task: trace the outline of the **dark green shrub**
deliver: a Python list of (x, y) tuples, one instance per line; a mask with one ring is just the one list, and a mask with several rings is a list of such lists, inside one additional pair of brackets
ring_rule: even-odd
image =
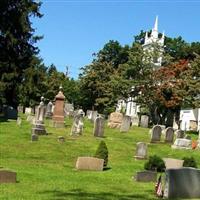
[(104, 159), (104, 167), (106, 167), (108, 162), (108, 149), (105, 142), (102, 140), (99, 145), (95, 154), (95, 157), (98, 158)]
[(165, 168), (165, 165), (163, 160), (159, 157), (155, 155), (151, 156), (150, 156), (148, 161), (144, 164), (144, 168), (147, 170), (150, 170), (160, 172), (164, 172)]
[(197, 164), (194, 158), (192, 157), (184, 157), (183, 159), (184, 161), (183, 166), (186, 167), (190, 167), (197, 168)]
[(187, 134), (191, 134), (198, 135), (199, 134), (198, 131), (190, 130), (185, 132)]

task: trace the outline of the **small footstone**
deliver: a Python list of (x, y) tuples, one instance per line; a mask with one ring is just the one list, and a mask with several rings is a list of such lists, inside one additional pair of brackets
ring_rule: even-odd
[(32, 134), (31, 137), (31, 141), (38, 141), (38, 135), (36, 134)]
[(8, 170), (0, 170), (0, 184), (3, 183), (16, 183), (16, 172), (15, 172)]
[(58, 138), (58, 142), (65, 142), (65, 138), (62, 136), (58, 136), (57, 140)]

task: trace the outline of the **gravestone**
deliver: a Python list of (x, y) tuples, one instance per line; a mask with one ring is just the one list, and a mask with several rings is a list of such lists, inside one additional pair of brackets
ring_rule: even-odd
[(18, 111), (14, 108), (11, 106), (5, 106), (4, 109), (4, 117), (7, 119), (15, 119), (16, 120), (18, 116)]
[(61, 143), (65, 142), (65, 140), (64, 136), (58, 136), (58, 142), (62, 142)]
[(8, 170), (0, 170), (0, 184), (3, 183), (16, 183), (16, 172), (15, 172)]
[(22, 113), (23, 111), (23, 106), (18, 106), (17, 109), (17, 111)]
[(35, 122), (35, 116), (29, 115), (28, 115), (26, 120), (32, 124), (36, 123)]
[(173, 143), (174, 137), (174, 129), (171, 127), (169, 127), (165, 129), (164, 132), (165, 138), (165, 142), (169, 143)]
[(35, 123), (33, 124), (32, 133), (33, 134), (43, 135), (47, 134), (45, 128), (44, 122), (45, 108), (44, 101), (44, 97), (41, 97), (41, 101), (39, 106), (38, 107), (36, 112)]
[(137, 172), (135, 177), (133, 178), (138, 182), (156, 182), (157, 178), (157, 172), (151, 171), (143, 171), (141, 172)]
[(94, 125), (94, 129), (93, 133), (95, 137), (103, 137), (104, 133), (104, 118), (100, 117), (97, 117), (95, 120)]
[(28, 109), (26, 106), (25, 110), (25, 114), (30, 115), (31, 113), (31, 108), (29, 107)]
[(200, 149), (200, 130), (199, 132), (199, 137), (197, 141), (197, 148)]
[(183, 131), (179, 129), (175, 131), (176, 138), (184, 138), (184, 131)]
[(122, 122), (120, 130), (120, 132), (128, 132), (130, 128), (131, 122), (131, 117), (129, 116), (123, 116)]
[(184, 160), (169, 158), (163, 158), (163, 160), (165, 163), (166, 169), (172, 169), (170, 168), (176, 169), (184, 167), (183, 166)]
[(58, 128), (60, 127), (64, 127), (64, 103), (65, 97), (62, 91), (62, 87), (59, 88), (60, 90), (56, 96), (55, 99), (55, 105), (53, 115), (53, 126)]
[(165, 172), (165, 177), (166, 175), (165, 181), (164, 196), (165, 198), (174, 199), (183, 199), (188, 198), (186, 199), (193, 198), (200, 199), (200, 170), (188, 167), (183, 167), (185, 168), (175, 169), (167, 169)]
[(50, 100), (48, 104), (47, 103), (46, 111), (46, 115), (45, 113), (46, 118), (50, 118), (51, 119), (53, 114), (52, 110), (53, 106), (53, 104)]
[(90, 116), (91, 114), (90, 119), (92, 123), (93, 121), (93, 124), (98, 115), (98, 112), (96, 111), (91, 111)]
[(137, 159), (146, 159), (147, 157), (147, 144), (143, 142), (138, 142), (136, 145), (136, 155), (134, 157)]
[(78, 157), (76, 164), (76, 169), (81, 170), (86, 170), (99, 171), (103, 171), (103, 169), (104, 159), (101, 159), (93, 157)]
[(137, 117), (132, 117), (131, 123), (132, 121), (132, 126), (138, 126), (139, 124), (139, 118)]
[(38, 135), (34, 133), (32, 134), (31, 135), (31, 141), (38, 141)]
[(83, 119), (84, 113), (82, 109), (80, 109), (74, 117), (74, 121), (72, 127), (70, 136), (71, 135), (81, 135), (83, 131), (83, 125), (84, 127)]
[(181, 138), (177, 138), (179, 139), (176, 139), (174, 143), (171, 147), (174, 149), (191, 149), (192, 147), (192, 141), (187, 139)]
[(18, 117), (17, 120), (17, 125), (20, 126), (21, 126), (22, 121), (20, 117)]
[(92, 119), (90, 118), (92, 110), (91, 112), (91, 110), (87, 110), (86, 112), (86, 116), (88, 119)]
[(118, 112), (114, 112), (110, 114), (110, 117), (108, 123), (108, 127), (113, 128), (120, 128), (122, 123), (123, 115), (123, 114)]
[(161, 139), (161, 132), (162, 130), (160, 126), (159, 125), (155, 125), (155, 127), (154, 125), (151, 131), (151, 140), (152, 144), (154, 142), (159, 142)]
[(67, 103), (65, 103), (64, 108), (65, 116), (72, 116), (73, 110), (74, 112), (74, 108), (73, 104)]
[(146, 115), (142, 115), (141, 117), (140, 126), (146, 128), (148, 128), (149, 118), (150, 117)]

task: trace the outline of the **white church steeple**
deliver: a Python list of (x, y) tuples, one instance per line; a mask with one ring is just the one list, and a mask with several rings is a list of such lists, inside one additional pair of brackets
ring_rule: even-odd
[[(165, 35), (164, 34), (164, 30), (162, 36), (163, 37), (159, 38), (158, 25), (158, 16), (156, 16), (154, 27), (153, 26), (152, 31), (150, 37), (148, 37), (148, 30), (146, 33), (144, 42), (143, 47), (144, 51), (150, 51), (154, 50), (152, 48), (153, 45), (151, 44), (158, 44), (161, 48), (162, 49), (164, 45), (164, 39)], [(155, 62), (154, 64), (157, 66), (161, 66), (162, 59), (161, 55), (157, 60), (156, 64)]]
[(152, 30), (151, 37), (155, 38), (153, 39), (158, 39), (158, 16), (156, 16), (155, 22), (154, 26)]

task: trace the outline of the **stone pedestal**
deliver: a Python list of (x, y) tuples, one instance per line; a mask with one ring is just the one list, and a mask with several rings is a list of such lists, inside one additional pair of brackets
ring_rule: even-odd
[(61, 90), (60, 90), (58, 94), (56, 95), (55, 100), (55, 105), (53, 115), (53, 126), (58, 128), (63, 127), (64, 127), (64, 103), (65, 97)]

